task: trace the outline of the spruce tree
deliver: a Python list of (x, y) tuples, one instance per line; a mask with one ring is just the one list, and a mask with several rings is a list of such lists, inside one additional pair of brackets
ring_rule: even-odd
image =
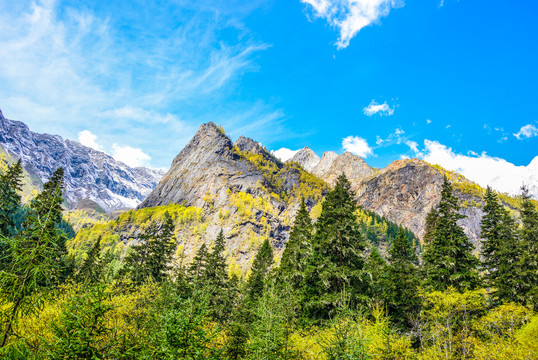
[(312, 254), (312, 247), (313, 225), (303, 198), (298, 212), (295, 218), (294, 224), (281, 259), (278, 275), (282, 278), (289, 279), (291, 285), (295, 288), (299, 287), (303, 279), (307, 265), (308, 260)]
[(0, 347), (5, 345), (19, 317), (23, 314), (31, 313), (42, 306), (44, 302), (43, 292), (50, 290), (61, 280), (65, 270), (64, 261), (66, 236), (58, 229), (58, 225), (61, 220), (63, 176), (63, 171), (60, 167), (44, 186), (43, 192), (32, 202), (30, 211), (23, 225), (23, 230), (14, 237), (8, 238), (6, 252), (12, 261), (0, 271), (0, 306), (2, 314), (2, 318), (6, 320)]
[(473, 254), (473, 246), (461, 227), (456, 222), (465, 217), (458, 213), (459, 208), (458, 198), (453, 195), (452, 185), (445, 175), (443, 183), (440, 202), (436, 211), (429, 216), (430, 225), (424, 238), (429, 240), (425, 245), (423, 260), (424, 264), (425, 286), (430, 289), (443, 290), (451, 286), (461, 291), (476, 288), (479, 284), (477, 268), (479, 261)]
[(538, 212), (535, 206), (531, 201), (531, 197), (527, 188), (523, 186), (522, 191), (522, 202), (521, 219), (522, 225), (520, 233), (521, 239), (521, 255), (519, 267), (520, 279), (520, 302), (525, 304), (531, 308), (538, 309)]
[(419, 283), (417, 272), (417, 263), (418, 261), (413, 243), (406, 237), (403, 228), (400, 227), (397, 237), (393, 241), (389, 250), (389, 255), (388, 276), (386, 288), (386, 305), (388, 314), (397, 325), (402, 327), (409, 328), (411, 324), (412, 316), (417, 313), (420, 302), (417, 290)]
[(101, 236), (95, 242), (90, 250), (88, 251), (87, 256), (76, 275), (76, 280), (80, 282), (84, 282), (93, 283), (99, 281), (101, 273), (99, 267), (99, 263), (101, 252)]
[(371, 249), (366, 260), (365, 269), (368, 276), (369, 282), (369, 295), (374, 301), (378, 302), (382, 302), (386, 292), (386, 280), (387, 282), (386, 273), (386, 262), (381, 256), (376, 246), (372, 244)]
[(174, 223), (167, 211), (164, 217), (164, 222), (161, 226), (156, 220), (151, 223), (140, 237), (140, 242), (132, 247), (125, 259), (125, 264), (122, 270), (122, 275), (129, 274), (132, 282), (138, 285), (142, 284), (150, 278), (157, 282), (161, 282), (165, 280), (170, 269), (169, 263), (172, 257), (175, 246)]
[(225, 240), (222, 228), (216, 239), (212, 250), (207, 257), (207, 267), (205, 268), (204, 279), (205, 284), (210, 296), (209, 302), (211, 315), (218, 321), (223, 322), (227, 319), (231, 311), (235, 294), (235, 288), (230, 284), (226, 270), (226, 260), (224, 256), (225, 244)]
[(207, 247), (204, 242), (200, 247), (194, 257), (187, 271), (188, 276), (190, 283), (199, 283), (197, 282), (203, 283), (204, 276), (207, 266), (208, 258), (208, 254)]
[(351, 307), (366, 301), (369, 290), (368, 281), (364, 271), (366, 242), (360, 232), (356, 216), (357, 207), (350, 184), (345, 175), (341, 174), (338, 178), (336, 185), (327, 195), (322, 205), (322, 212), (315, 226), (314, 246), (313, 254), (309, 260), (305, 278), (302, 286), (303, 312), (312, 319), (319, 319), (328, 318), (339, 303), (344, 291), (350, 295)]
[(14, 235), (16, 226), (14, 218), (18, 209), (21, 205), (21, 198), (20, 193), (22, 189), (22, 179), (23, 173), (20, 160), (7, 168), (6, 172), (0, 174), (0, 236), (7, 237)]
[(496, 301), (506, 302), (507, 301), (515, 301), (520, 283), (517, 272), (517, 265), (520, 251), (519, 246), (519, 242), (515, 230), (515, 224), (513, 219), (505, 208), (501, 205), (495, 192), (488, 186), (486, 190), (485, 197), (484, 216), (482, 217), (481, 228), (482, 247), (481, 251), (482, 259), (482, 267), (484, 271), (484, 281), (486, 286), (490, 287)]
[(170, 264), (176, 244), (174, 230), (175, 232), (175, 226), (171, 217), (167, 210), (164, 215), (164, 222), (159, 231), (148, 233), (148, 248), (147, 273), (157, 282), (161, 282), (165, 280), (170, 269)]
[(521, 242), (517, 230), (517, 226), (514, 218), (510, 215), (508, 211), (504, 211), (502, 223), (503, 223), (502, 231), (500, 235), (501, 243), (498, 264), (498, 269), (496, 273), (497, 277), (495, 283), (495, 290), (494, 295), (500, 302), (516, 302), (520, 301), (521, 289), (521, 283), (519, 268), (520, 261), (522, 254)]
[(260, 298), (264, 290), (266, 278), (273, 263), (273, 250), (267, 237), (262, 244), (255, 257), (251, 269), (250, 275), (247, 282), (246, 287), (247, 302), (252, 304)]

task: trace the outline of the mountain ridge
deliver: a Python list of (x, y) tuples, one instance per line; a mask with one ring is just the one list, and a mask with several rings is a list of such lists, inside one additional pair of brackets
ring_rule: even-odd
[(134, 168), (116, 160), (110, 155), (83, 145), (73, 140), (65, 139), (58, 135), (43, 134), (32, 132), (26, 124), (20, 121), (6, 119), (0, 111), (0, 146), (13, 157), (20, 160), (27, 171), (44, 182), (48, 179), (56, 168), (63, 167), (65, 172), (65, 192), (68, 208), (72, 209), (77, 208), (80, 202), (91, 200), (109, 212), (117, 210), (132, 208), (142, 201), (153, 188), (162, 175), (162, 171), (140, 167)]

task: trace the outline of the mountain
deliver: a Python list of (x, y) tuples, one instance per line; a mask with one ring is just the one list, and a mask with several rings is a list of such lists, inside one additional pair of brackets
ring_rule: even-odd
[[(289, 161), (282, 163), (258, 142), (242, 136), (234, 142), (226, 135), (223, 129), (213, 123), (207, 123), (202, 126), (183, 150), (178, 154), (157, 186), (137, 208), (121, 214), (118, 219), (81, 230), (69, 246), (79, 259), (88, 247), (101, 237), (105, 247), (112, 248), (117, 257), (124, 256), (130, 245), (139, 241), (140, 235), (152, 221), (161, 222), (166, 212), (175, 220), (178, 242), (175, 259), (189, 262), (203, 242), (209, 247), (222, 228), (226, 241), (226, 255), (229, 259), (230, 272), (244, 272), (248, 270), (255, 254), (265, 238), (269, 238), (278, 259), (286, 244), (294, 217), (301, 199), (305, 199), (312, 218), (316, 220), (321, 211), (323, 198), (342, 172), (350, 179), (358, 203), (363, 208), (357, 215), (365, 236), (384, 252), (397, 232), (399, 225), (406, 227), (410, 238), (419, 242), (424, 233), (426, 215), (440, 200), (443, 176), (448, 176), (454, 185), (455, 193), (462, 205), (461, 212), (468, 217), (460, 222), (475, 247), (479, 247), (479, 239), (483, 189), (459, 175), (417, 159), (395, 161), (384, 169), (369, 167), (363, 159), (348, 152), (340, 155), (333, 152), (324, 153), (320, 160), (308, 147), (300, 151)], [(500, 198), (508, 206), (514, 209), (518, 206), (516, 200), (501, 194)], [(418, 236), (416, 240), (411, 231)]]
[(306, 171), (296, 163), (284, 164), (258, 143), (242, 136), (233, 143), (221, 128), (212, 123), (203, 124), (187, 145), (173, 160), (170, 168), (155, 188), (136, 210), (123, 213), (118, 219), (91, 229), (83, 229), (69, 245), (73, 252), (78, 254), (97, 238), (103, 235), (103, 244), (114, 248), (119, 254), (123, 254), (131, 243), (136, 240), (150, 221), (161, 221), (165, 211), (175, 220), (178, 240), (177, 257), (191, 259), (202, 243), (210, 244), (222, 228), (226, 241), (226, 255), (233, 260), (231, 271), (248, 269), (253, 258), (264, 239), (269, 238), (276, 254), (280, 255), (288, 239), (293, 218), (298, 208), (301, 198), (305, 198), (310, 209), (317, 208), (329, 188), (327, 184)]
[(320, 162), (320, 158), (314, 151), (307, 147), (305, 147), (297, 152), (290, 160), (292, 162), (296, 162), (302, 165), (305, 170), (312, 172), (315, 166)]
[(36, 186), (46, 181), (58, 167), (63, 167), (65, 171), (65, 195), (68, 208), (72, 209), (97, 205), (108, 212), (136, 207), (152, 190), (162, 176), (163, 171), (140, 167), (132, 168), (105, 153), (85, 146), (75, 141), (64, 139), (58, 135), (40, 134), (30, 131), (27, 125), (22, 122), (5, 119), (0, 110), (0, 146), (9, 157), (15, 159), (20, 159), (26, 171), (35, 179)]

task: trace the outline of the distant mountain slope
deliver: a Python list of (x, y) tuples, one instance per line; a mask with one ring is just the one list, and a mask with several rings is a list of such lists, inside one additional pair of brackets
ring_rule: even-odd
[(44, 183), (58, 167), (63, 167), (65, 171), (65, 194), (68, 207), (72, 209), (94, 202), (108, 212), (120, 209), (134, 208), (150, 193), (162, 176), (162, 171), (140, 167), (132, 168), (121, 162), (117, 161), (107, 154), (82, 145), (76, 141), (64, 140), (61, 136), (33, 133), (24, 123), (6, 119), (0, 111), (0, 145), (11, 158), (21, 159), (24, 167), (28, 173)]

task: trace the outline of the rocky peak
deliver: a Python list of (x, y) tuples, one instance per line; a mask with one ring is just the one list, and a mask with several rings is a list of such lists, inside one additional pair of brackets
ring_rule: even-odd
[(313, 170), (313, 174), (321, 178), (323, 178), (326, 172), (327, 173), (328, 172), (332, 165), (334, 161), (338, 156), (338, 154), (333, 151), (329, 151), (324, 153), (323, 153), (322, 157), (319, 163), (315, 166)]
[[(218, 200), (215, 205), (224, 204), (227, 198), (226, 193), (229, 188), (238, 190), (254, 192), (260, 185), (263, 179), (263, 175), (255, 171), (246, 160), (234, 151), (231, 140), (225, 135), (223, 130), (212, 123), (202, 124), (198, 131), (188, 144), (175, 158), (169, 170), (163, 177), (157, 186), (139, 207), (148, 207), (164, 205), (172, 203), (180, 204), (184, 203), (190, 205), (203, 207), (206, 202), (202, 199), (208, 195)], [(253, 140), (244, 138), (239, 145), (246, 146)]]
[(257, 155), (261, 155), (264, 159), (277, 164), (279, 167), (283, 164), (277, 159), (258, 142), (254, 141), (253, 139), (242, 136), (240, 136), (233, 145), (241, 151), (245, 153), (253, 154)]
[(298, 151), (290, 160), (292, 162), (296, 162), (300, 164), (303, 168), (310, 172), (312, 172), (316, 166), (320, 163), (320, 158), (314, 151), (307, 147), (304, 148)]
[(369, 167), (362, 158), (349, 152), (339, 155), (333, 152), (326, 152), (317, 166), (313, 170), (314, 174), (333, 186), (336, 182), (337, 179), (340, 174), (344, 173), (351, 182), (354, 183), (358, 182), (367, 177), (375, 173), (376, 169)]

